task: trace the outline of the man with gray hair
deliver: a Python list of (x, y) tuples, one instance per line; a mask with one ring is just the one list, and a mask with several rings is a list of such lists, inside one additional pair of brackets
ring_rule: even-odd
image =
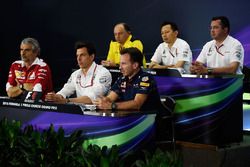
[(13, 98), (17, 97), (22, 96), (25, 92), (30, 91), (42, 92), (42, 99), (44, 99), (46, 93), (47, 93), (53, 90), (51, 72), (49, 67), (43, 60), (38, 58), (40, 54), (40, 46), (37, 40), (33, 38), (27, 38), (23, 39), (20, 45), (20, 50), (21, 60), (18, 60), (12, 63), (10, 69), (6, 86), (6, 89), (8, 96)]

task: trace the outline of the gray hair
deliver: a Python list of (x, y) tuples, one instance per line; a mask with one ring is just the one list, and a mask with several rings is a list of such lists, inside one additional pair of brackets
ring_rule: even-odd
[(32, 49), (33, 51), (37, 51), (39, 56), (40, 54), (40, 47), (39, 43), (36, 39), (28, 37), (29, 38), (24, 38), (21, 43), (22, 44), (31, 44), (32, 45)]

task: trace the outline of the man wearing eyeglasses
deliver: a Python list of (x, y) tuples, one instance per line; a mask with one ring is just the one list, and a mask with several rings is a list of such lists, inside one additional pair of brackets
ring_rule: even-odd
[[(95, 56), (96, 52), (94, 45), (92, 43), (84, 42), (77, 42), (75, 46), (76, 52), (76, 56), (78, 64), (80, 68), (72, 73), (68, 81), (60, 91), (56, 93), (51, 92), (46, 95), (46, 101), (65, 104), (70, 102), (77, 103), (92, 104), (92, 101), (96, 99), (97, 97), (105, 95), (109, 91), (111, 84), (112, 79), (109, 71), (101, 65), (97, 65), (94, 61)], [(76, 93), (76, 98), (68, 98), (75, 93)]]
[(230, 29), (230, 24), (228, 18), (224, 16), (220, 16), (218, 17), (213, 17), (211, 21), (210, 34), (213, 40), (205, 44), (200, 54), (197, 59), (193, 64), (190, 69), (191, 73), (202, 74), (242, 74), (243, 63), (244, 55), (244, 49), (241, 43), (236, 39), (229, 35)]
[(119, 77), (112, 87), (111, 90), (107, 96), (99, 98), (95, 103), (99, 109), (125, 110), (151, 110), (158, 109), (161, 105), (160, 99), (157, 88), (156, 83), (152, 75), (146, 72), (141, 69), (143, 57), (142, 53), (136, 48), (132, 47), (130, 48), (126, 48), (120, 51), (121, 56), (120, 69), (123, 76)]

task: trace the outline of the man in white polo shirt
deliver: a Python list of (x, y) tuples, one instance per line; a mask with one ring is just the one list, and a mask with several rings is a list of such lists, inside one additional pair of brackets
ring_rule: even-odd
[[(110, 72), (107, 69), (100, 65), (97, 65), (94, 61), (95, 56), (96, 52), (93, 44), (86, 42), (77, 42), (75, 47), (76, 51), (76, 56), (78, 64), (80, 68), (72, 73), (68, 81), (60, 91), (56, 93), (51, 92), (46, 95), (46, 101), (65, 104), (71, 102), (88, 104), (92, 104), (92, 101), (96, 99), (97, 97), (106, 95), (110, 88), (112, 79)], [(68, 98), (75, 93), (77, 97), (73, 98)]]
[(244, 49), (242, 45), (238, 40), (234, 38), (229, 35), (230, 29), (230, 24), (228, 18), (224, 16), (217, 17), (213, 17), (211, 21), (210, 34), (213, 39), (212, 41), (206, 43), (197, 59), (193, 64), (190, 69), (192, 73), (203, 74), (242, 74), (243, 63), (244, 57)]
[(183, 70), (180, 70), (184, 73), (189, 73), (190, 66), (192, 61), (192, 52), (191, 52), (189, 44), (185, 41), (179, 38), (177, 38), (178, 34), (178, 28), (176, 24), (172, 22), (163, 22), (161, 26), (161, 34), (163, 41), (157, 48), (152, 58), (151, 57), (151, 62), (149, 66), (149, 68), (156, 68), (160, 69), (173, 68), (178, 68)]

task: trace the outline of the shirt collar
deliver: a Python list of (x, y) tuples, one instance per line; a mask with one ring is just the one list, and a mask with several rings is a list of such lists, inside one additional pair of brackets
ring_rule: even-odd
[[(221, 45), (226, 46), (229, 42), (230, 35), (227, 35), (227, 36), (223, 42), (222, 42), (220, 46), (223, 46)], [(216, 46), (216, 42), (217, 41), (213, 40), (213, 45)]]
[(177, 45), (179, 44), (177, 42), (178, 38), (177, 38), (171, 48), (168, 47), (168, 43), (164, 42), (164, 46), (170, 50), (178, 48)]
[(124, 45), (131, 40), (132, 36), (131, 33), (125, 42)]
[(95, 71), (97, 64), (93, 61), (91, 66), (90, 67), (87, 72), (87, 76), (92, 75), (93, 75), (93, 74)]
[[(38, 57), (36, 57), (36, 58), (33, 62), (30, 67), (34, 65), (39, 64), (40, 61)], [(23, 66), (21, 67), (25, 67), (25, 64), (23, 60), (21, 65)]]
[(130, 82), (136, 80), (141, 74), (143, 72), (141, 68), (130, 80), (127, 80)]

